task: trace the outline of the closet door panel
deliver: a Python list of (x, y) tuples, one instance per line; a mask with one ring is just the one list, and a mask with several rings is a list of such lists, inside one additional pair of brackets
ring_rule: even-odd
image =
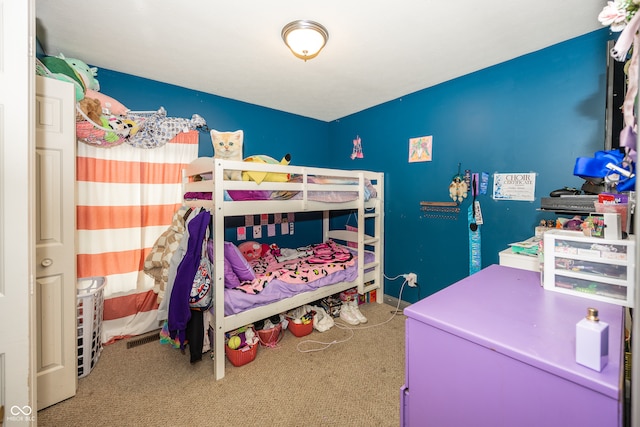
[(35, 121), (36, 125), (35, 193), (36, 297), (36, 326), (38, 411), (75, 395), (77, 387), (76, 302), (75, 205), (75, 95), (71, 84), (48, 78), (36, 77)]

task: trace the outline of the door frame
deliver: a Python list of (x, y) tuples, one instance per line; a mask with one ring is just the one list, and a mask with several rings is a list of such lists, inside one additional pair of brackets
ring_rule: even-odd
[(4, 405), (4, 422), (8, 425), (36, 425), (36, 415), (35, 300), (34, 296), (35, 248), (34, 206), (35, 202), (35, 129), (34, 125), (35, 97), (35, 0), (0, 0), (0, 130), (0, 266), (0, 323), (5, 325), (0, 331), (0, 383), (0, 405)]

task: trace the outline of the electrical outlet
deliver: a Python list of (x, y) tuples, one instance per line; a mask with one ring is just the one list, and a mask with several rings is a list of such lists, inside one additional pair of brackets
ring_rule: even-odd
[(407, 283), (410, 287), (416, 287), (417, 285), (417, 275), (414, 273), (407, 273), (409, 274), (405, 274), (404, 277), (406, 279)]

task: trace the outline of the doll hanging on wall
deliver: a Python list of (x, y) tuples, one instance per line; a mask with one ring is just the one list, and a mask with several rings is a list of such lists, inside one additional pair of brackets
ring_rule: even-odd
[(358, 135), (353, 141), (353, 151), (351, 155), (351, 159), (359, 158), (363, 158), (363, 154), (362, 147), (361, 139)]

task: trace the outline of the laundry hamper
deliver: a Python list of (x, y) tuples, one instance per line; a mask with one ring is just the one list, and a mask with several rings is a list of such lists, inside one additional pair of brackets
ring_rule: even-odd
[(97, 276), (95, 277), (81, 278), (77, 280), (77, 337), (78, 377), (81, 378), (87, 376), (94, 367), (98, 360), (102, 349), (102, 330), (104, 295), (104, 288), (106, 284), (106, 278)]

